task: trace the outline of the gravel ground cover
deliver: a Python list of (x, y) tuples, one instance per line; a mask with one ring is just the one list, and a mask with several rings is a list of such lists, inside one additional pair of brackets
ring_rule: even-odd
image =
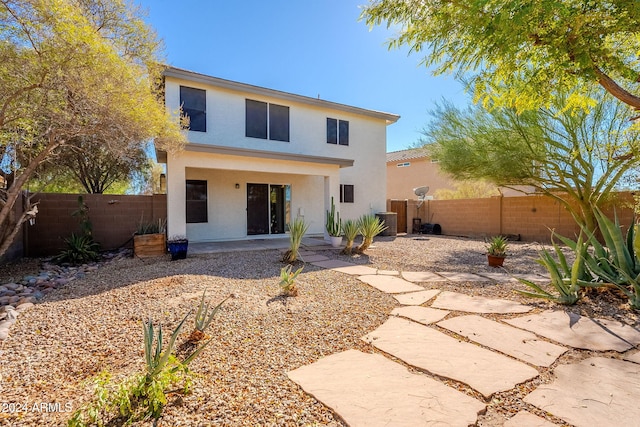
[[(300, 296), (291, 299), (279, 296), (280, 251), (254, 251), (191, 256), (183, 261), (170, 262), (168, 257), (149, 260), (125, 259), (109, 263), (94, 272), (46, 296), (45, 300), (22, 314), (12, 328), (9, 339), (0, 342), (0, 403), (14, 404), (14, 411), (0, 411), (0, 426), (63, 426), (70, 413), (92, 397), (92, 379), (105, 368), (118, 380), (142, 369), (142, 320), (151, 317), (169, 332), (189, 310), (197, 306), (203, 289), (214, 303), (234, 294), (222, 308), (208, 333), (217, 338), (190, 366), (195, 375), (191, 394), (184, 396), (172, 395), (160, 425), (177, 426), (224, 425), (230, 426), (261, 425), (339, 426), (344, 424), (334, 414), (287, 379), (285, 372), (313, 362), (325, 355), (349, 349), (371, 352), (377, 351), (359, 338), (381, 325), (398, 302), (348, 275), (307, 265), (298, 279)], [(415, 271), (454, 271), (480, 273), (494, 270), (486, 266), (485, 245), (483, 241), (439, 236), (407, 236), (395, 238), (379, 237), (367, 254), (353, 257), (340, 256), (336, 250), (322, 250), (323, 255), (386, 270)], [(603, 317), (638, 326), (638, 315), (627, 308), (625, 299), (610, 291), (589, 294), (581, 303), (568, 309), (584, 315)], [(516, 392), (500, 393), (491, 399), (487, 413), (479, 418), (479, 425), (497, 426), (517, 410), (529, 407), (521, 399), (541, 382), (550, 381), (549, 370), (544, 370), (539, 378), (521, 386)], [(424, 286), (490, 297), (505, 298), (532, 304), (537, 312), (554, 306), (548, 302), (528, 299), (513, 291), (525, 288), (520, 283), (493, 284), (438, 282)], [(535, 261), (540, 244), (512, 242), (505, 266), (512, 273), (546, 272)], [(570, 351), (558, 363), (586, 358), (589, 352)], [(32, 410), (41, 403), (50, 403), (51, 412)], [(477, 397), (467, 386), (448, 382), (452, 386)], [(3, 267), (0, 275), (12, 278), (11, 266)], [(184, 341), (192, 328), (187, 324), (179, 341)], [(552, 421), (559, 421), (538, 412)]]

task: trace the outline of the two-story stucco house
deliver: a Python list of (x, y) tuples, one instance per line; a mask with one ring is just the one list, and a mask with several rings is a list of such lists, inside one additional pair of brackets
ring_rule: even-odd
[(386, 206), (386, 126), (397, 121), (399, 116), (226, 80), (176, 68), (168, 68), (165, 72), (165, 104), (170, 111), (182, 110), (190, 119), (187, 144), (182, 152), (175, 154), (158, 153), (158, 160), (167, 164), (168, 235), (185, 235), (193, 242), (241, 239), (285, 234), (290, 220), (301, 216), (310, 225), (308, 234), (324, 235), (325, 214), (333, 198), (342, 218), (356, 218), (363, 214), (384, 211)]

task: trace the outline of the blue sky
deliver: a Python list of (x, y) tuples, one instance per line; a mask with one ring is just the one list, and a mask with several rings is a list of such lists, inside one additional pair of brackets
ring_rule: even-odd
[(166, 60), (170, 65), (222, 78), (312, 97), (369, 109), (399, 114), (401, 120), (387, 128), (387, 151), (397, 151), (408, 147), (419, 139), (421, 130), (429, 121), (428, 112), (443, 97), (463, 106), (468, 101), (462, 85), (449, 76), (433, 77), (427, 68), (419, 64), (421, 57), (415, 54), (409, 55), (407, 49), (389, 51), (385, 43), (394, 33), (383, 26), (370, 30), (364, 22), (358, 20), (360, 13), (359, 5), (365, 4), (366, 0), (242, 0), (229, 1), (209, 0), (138, 0), (139, 4), (148, 12), (147, 21), (164, 41)]

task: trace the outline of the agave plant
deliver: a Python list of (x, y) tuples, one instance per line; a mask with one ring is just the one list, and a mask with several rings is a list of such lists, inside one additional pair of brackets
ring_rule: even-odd
[(193, 342), (197, 342), (207, 338), (205, 331), (210, 325), (214, 319), (215, 316), (222, 306), (230, 297), (227, 297), (214, 307), (210, 309), (210, 304), (208, 301), (205, 305), (206, 288), (203, 292), (202, 297), (197, 312), (196, 312), (194, 329), (189, 336), (188, 341)]
[(290, 264), (296, 261), (299, 255), (298, 251), (301, 243), (302, 238), (308, 229), (308, 224), (305, 223), (303, 218), (297, 218), (289, 224), (290, 238), (290, 248), (285, 253), (283, 257), (282, 261)]
[(281, 271), (281, 276), (280, 285), (283, 291), (283, 294), (287, 296), (298, 296), (298, 289), (294, 281), (304, 268), (302, 267), (292, 273), (292, 265), (287, 266), (282, 268)]
[(363, 253), (369, 248), (373, 241), (373, 238), (388, 228), (384, 225), (384, 221), (382, 221), (377, 217), (373, 215), (364, 215), (358, 220), (360, 232), (363, 237), (363, 241), (361, 245), (356, 248), (357, 253)]
[(359, 222), (350, 219), (344, 221), (342, 225), (342, 229), (346, 240), (346, 247), (342, 250), (341, 254), (351, 255), (353, 250), (353, 244), (355, 239), (360, 232)]

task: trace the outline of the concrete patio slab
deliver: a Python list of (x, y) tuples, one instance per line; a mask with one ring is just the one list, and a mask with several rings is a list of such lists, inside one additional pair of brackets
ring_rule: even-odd
[(441, 291), (437, 289), (430, 289), (421, 291), (408, 293), (404, 294), (394, 295), (393, 296), (400, 304), (405, 305), (420, 305), (431, 299)]
[(350, 426), (458, 426), (465, 427), (476, 424), (478, 414), (486, 409), (483, 403), (423, 375), (412, 374), (400, 364), (393, 362), (378, 354), (368, 354), (353, 350), (347, 350), (321, 359), (313, 364), (288, 372), (288, 377), (302, 387), (305, 391), (330, 408)]
[(506, 273), (494, 272), (482, 272), (480, 273), (476, 273), (479, 275), (487, 278), (494, 282), (499, 283), (517, 282), (518, 280), (512, 276)]
[(569, 349), (539, 339), (532, 333), (475, 315), (454, 317), (437, 323), (437, 325), (456, 333), (485, 346), (499, 351), (510, 356), (537, 366), (543, 366), (547, 367), (554, 363), (556, 359)]
[(638, 351), (633, 354), (624, 356), (624, 360), (625, 360), (639, 364), (640, 364), (640, 351)]
[(513, 417), (509, 419), (504, 423), (504, 427), (556, 427), (557, 425), (537, 416), (526, 411), (520, 411)]
[(391, 312), (391, 315), (401, 316), (426, 325), (440, 321), (449, 314), (449, 311), (439, 310), (425, 307), (415, 306), (407, 306), (396, 308)]
[(611, 350), (623, 352), (640, 343), (640, 331), (631, 327), (617, 322), (601, 319), (593, 319), (562, 311), (546, 311), (542, 313), (506, 320), (509, 324), (532, 332), (571, 347), (597, 351), (607, 351)]
[(518, 384), (538, 376), (538, 371), (525, 364), (467, 342), (463, 342), (430, 328), (408, 320), (392, 317), (374, 331), (361, 338), (379, 349), (398, 358), (411, 365), (429, 372), (465, 383), (488, 398), (494, 393), (512, 389)]
[(490, 279), (474, 274), (470, 273), (452, 272), (442, 272), (438, 271), (437, 274), (444, 277), (450, 281), (459, 282), (485, 282), (490, 281)]
[(524, 401), (552, 414), (577, 427), (608, 426), (614, 427), (636, 425), (640, 417), (640, 408), (638, 404), (638, 384), (640, 384), (640, 365), (615, 359), (594, 357), (586, 359), (576, 364), (561, 365), (554, 369), (555, 380), (551, 383), (541, 385), (526, 397)]
[(360, 276), (365, 275), (373, 275), (377, 274), (377, 269), (371, 267), (360, 265), (352, 265), (352, 266), (333, 268), (334, 271), (336, 271), (347, 274), (352, 275)]
[(332, 269), (344, 267), (355, 266), (355, 264), (339, 260), (331, 259), (329, 260), (323, 261), (313, 262), (310, 264), (323, 268), (328, 269)]
[(376, 275), (365, 275), (359, 277), (359, 280), (370, 285), (383, 292), (391, 294), (425, 290), (424, 288), (394, 276)]
[(520, 304), (512, 301), (499, 299), (490, 299), (481, 297), (469, 296), (464, 294), (447, 291), (443, 291), (438, 295), (436, 299), (431, 305), (434, 308), (436, 308), (474, 313), (492, 313), (496, 314), (519, 313), (525, 313), (531, 311), (532, 307)]
[(300, 255), (305, 262), (310, 262), (308, 263), (323, 261), (329, 260), (329, 258), (323, 255), (315, 254), (311, 255)]
[(402, 271), (402, 277), (406, 280), (412, 282), (442, 282), (448, 280), (443, 277), (431, 272), (418, 272)]

